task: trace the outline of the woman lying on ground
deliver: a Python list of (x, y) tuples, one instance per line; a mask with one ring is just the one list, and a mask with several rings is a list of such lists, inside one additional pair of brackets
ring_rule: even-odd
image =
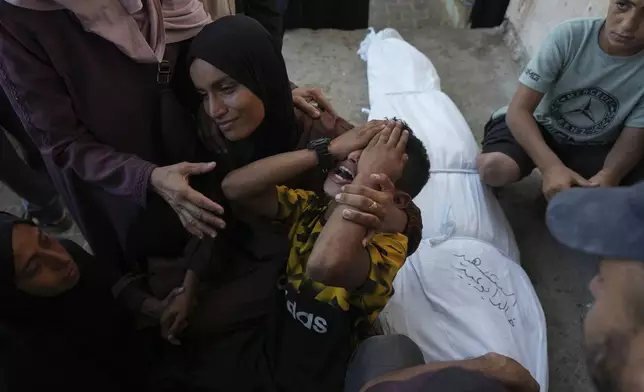
[(46, 234), (32, 223), (5, 213), (0, 213), (0, 324), (5, 335), (0, 343), (0, 364), (5, 375), (8, 391), (72, 390), (103, 391), (144, 390), (148, 366), (153, 358), (148, 351), (146, 333), (135, 333), (133, 318), (118, 306), (112, 296), (110, 279), (104, 263), (97, 263), (95, 259), (76, 244), (68, 240), (60, 242)]
[[(316, 146), (315, 140), (324, 137), (332, 138), (354, 127), (328, 112), (316, 121), (293, 108), (285, 63), (270, 36), (258, 23), (244, 16), (222, 18), (208, 26), (195, 38), (190, 51), (190, 75), (203, 98), (204, 118), (201, 130), (201, 139), (209, 151), (208, 159), (218, 163), (213, 173), (192, 179), (192, 185), (208, 197), (224, 204), (226, 227), (215, 239), (206, 237), (190, 248), (190, 268), (184, 282), (185, 293), (177, 297), (167, 311), (163, 320), (166, 332), (174, 343), (186, 324), (194, 298), (198, 296), (198, 305), (189, 320), (189, 326), (181, 336), (182, 355), (194, 359), (188, 378), (192, 386), (219, 388), (241, 391), (259, 390), (272, 372), (261, 360), (266, 322), (274, 307), (277, 281), (285, 266), (289, 237), (283, 229), (257, 218), (240, 219), (232, 214), (222, 196), (220, 185), (224, 176), (232, 170), (266, 157), (293, 150)], [(357, 194), (347, 198), (348, 204), (360, 210), (347, 218), (374, 230), (385, 230), (385, 225), (395, 232), (404, 232), (410, 239), (410, 253), (417, 248), (421, 232), (420, 212), (411, 203), (405, 211), (398, 210), (384, 192), (371, 191), (365, 196)], [(297, 188), (320, 190), (326, 176), (320, 171), (312, 170), (287, 185)], [(382, 206), (377, 212), (369, 209), (375, 200)], [(205, 283), (197, 296), (198, 279)], [(373, 216), (376, 212), (387, 220), (383, 221)]]

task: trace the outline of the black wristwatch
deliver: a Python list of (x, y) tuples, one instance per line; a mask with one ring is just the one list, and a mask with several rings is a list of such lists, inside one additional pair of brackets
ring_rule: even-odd
[(318, 166), (323, 173), (326, 173), (333, 168), (333, 164), (334, 162), (333, 157), (329, 151), (329, 145), (331, 141), (331, 138), (321, 138), (310, 141), (307, 145), (307, 149), (316, 152), (318, 161)]

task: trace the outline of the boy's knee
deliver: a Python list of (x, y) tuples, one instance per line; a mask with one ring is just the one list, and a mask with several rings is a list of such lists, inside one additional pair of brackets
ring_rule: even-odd
[(481, 154), (477, 157), (476, 162), (479, 174), (483, 183), (492, 187), (501, 187), (517, 181), (520, 179), (520, 168), (514, 160), (505, 154), (498, 152), (493, 152), (491, 153), (485, 153)]

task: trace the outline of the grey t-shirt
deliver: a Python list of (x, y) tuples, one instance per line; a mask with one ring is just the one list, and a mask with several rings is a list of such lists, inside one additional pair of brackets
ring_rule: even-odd
[(535, 119), (560, 142), (568, 144), (609, 144), (614, 142), (625, 127), (644, 128), (644, 52), (628, 57), (617, 57), (606, 54), (599, 46), (599, 35), (605, 19), (591, 18), (568, 20), (561, 24), (552, 31), (540, 49), (527, 66), (520, 77), (520, 83), (545, 95), (535, 112)]

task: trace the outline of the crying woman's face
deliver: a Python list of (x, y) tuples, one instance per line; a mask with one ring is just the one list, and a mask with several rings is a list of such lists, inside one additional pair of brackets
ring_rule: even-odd
[(248, 88), (209, 63), (200, 59), (195, 59), (190, 68), (190, 74), (194, 84), (201, 95), (205, 111), (221, 131), (225, 138), (231, 141), (243, 140), (251, 136), (262, 123), (265, 116), (265, 108), (262, 100), (258, 97)]
[(18, 289), (30, 295), (45, 297), (51, 297), (59, 295), (73, 288), (81, 277), (78, 267), (71, 256), (59, 241), (43, 232), (38, 227), (26, 224), (16, 224), (13, 228), (12, 241), (15, 275), (15, 284)]

